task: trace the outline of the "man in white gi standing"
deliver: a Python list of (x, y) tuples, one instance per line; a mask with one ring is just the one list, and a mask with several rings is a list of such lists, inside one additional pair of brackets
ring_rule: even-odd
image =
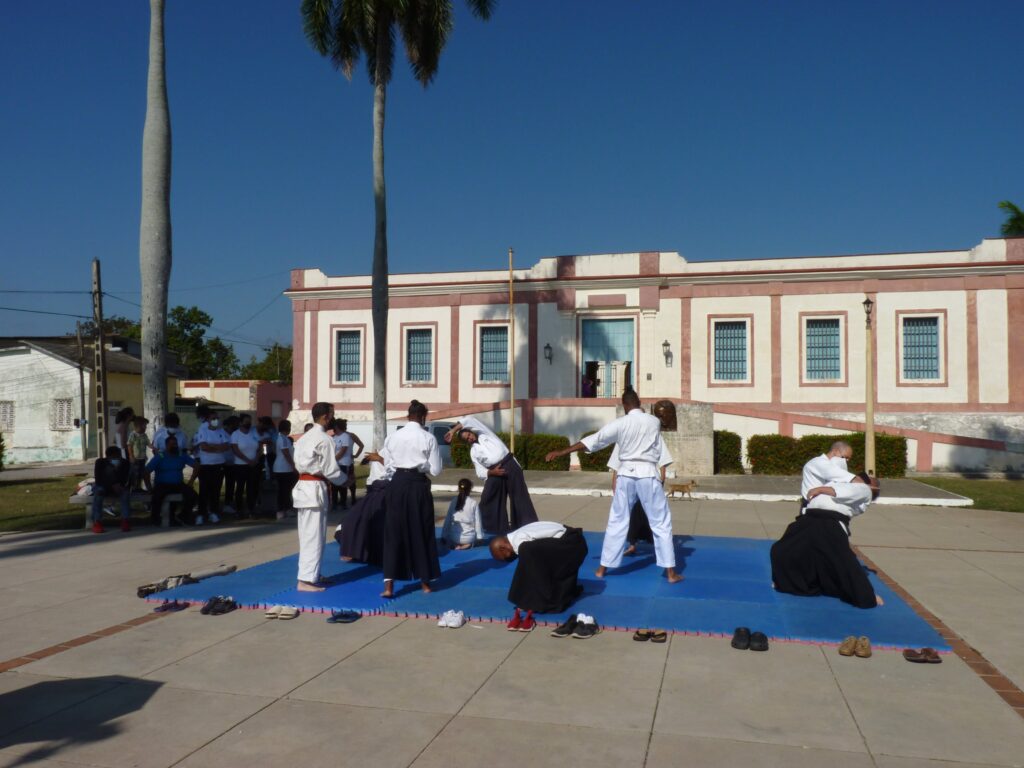
[(331, 485), (342, 485), (343, 474), (336, 459), (334, 441), (325, 433), (334, 416), (333, 406), (325, 402), (317, 402), (312, 409), (313, 426), (295, 442), (293, 455), (294, 465), (300, 476), (292, 491), (293, 504), (297, 512), (297, 523), (299, 542), (298, 579), (297, 591), (316, 592), (323, 591), (325, 587), (320, 582), (320, 569), (326, 534), (326, 521), (331, 501)]
[(545, 459), (549, 462), (575, 451), (595, 452), (613, 444), (618, 446), (619, 468), (599, 566), (594, 575), (603, 579), (608, 568), (619, 568), (625, 551), (631, 509), (639, 499), (653, 532), (657, 565), (664, 570), (669, 583), (680, 582), (683, 577), (676, 572), (671, 517), (660, 475), (659, 464), (663, 456), (663, 445), (660, 419), (641, 410), (639, 395), (628, 387), (621, 397), (626, 414), (568, 448), (550, 452)]

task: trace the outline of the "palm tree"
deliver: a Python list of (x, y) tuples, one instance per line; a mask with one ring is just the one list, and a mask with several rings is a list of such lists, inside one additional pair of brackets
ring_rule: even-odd
[(1005, 236), (1011, 237), (1024, 236), (1024, 211), (1010, 201), (1002, 201), (998, 205), (1008, 217), (1001, 227), (1001, 233)]
[[(315, 50), (326, 57), (350, 79), (361, 55), (365, 55), (369, 77), (374, 87), (373, 116), (373, 185), (375, 204), (375, 233), (371, 292), (374, 350), (373, 406), (374, 410), (374, 443), (379, 449), (386, 435), (386, 353), (388, 298), (387, 234), (384, 165), (384, 133), (386, 94), (394, 62), (396, 30), (400, 33), (414, 77), (426, 88), (438, 71), (440, 55), (453, 27), (451, 0), (302, 0), (301, 10), (305, 34)], [(496, 0), (466, 0), (475, 17), (489, 19)]]
[(147, 92), (147, 105), (142, 148), (142, 194), (140, 224), (141, 324), (144, 412), (155, 429), (167, 411), (167, 394), (165, 358), (168, 287), (172, 261), (170, 205), (171, 155), (171, 129), (166, 87), (164, 37), (164, 0), (150, 0), (151, 14)]

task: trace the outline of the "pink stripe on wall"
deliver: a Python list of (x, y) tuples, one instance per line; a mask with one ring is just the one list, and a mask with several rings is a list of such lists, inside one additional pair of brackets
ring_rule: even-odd
[[(538, 305), (534, 302), (530, 302), (528, 309), (528, 398), (537, 398), (538, 390), (538, 360), (541, 354), (538, 344)], [(532, 407), (529, 413), (532, 420)], [(524, 424), (525, 422), (525, 410), (524, 412)]]
[(1007, 307), (1009, 338), (1008, 351), (1009, 397), (1010, 403), (1019, 406), (1024, 405), (1024, 345), (1019, 337), (1020, 330), (1024, 325), (1024, 286), (1007, 290)]
[(318, 310), (311, 311), (310, 334), (308, 352), (310, 356), (310, 376), (311, 380), (310, 393), (311, 401), (314, 403), (319, 401), (318, 383), (318, 368), (317, 364), (318, 360)]
[(303, 399), (304, 379), (303, 381), (304, 362), (306, 351), (306, 343), (304, 331), (304, 323), (305, 317), (304, 306), (305, 302), (296, 300), (293, 304), (293, 367), (292, 398), (301, 403)]
[(612, 307), (619, 308), (627, 306), (627, 299), (626, 294), (603, 294), (601, 295), (591, 295), (587, 297), (589, 307)]
[(639, 274), (642, 276), (651, 276), (660, 274), (660, 253), (656, 252), (641, 252), (639, 256)]
[[(556, 275), (559, 280), (567, 280), (575, 278), (575, 257), (571, 256), (559, 256), (556, 261)], [(575, 309), (575, 302), (576, 292), (575, 288), (568, 287), (557, 289), (558, 299), (558, 310), (571, 310)]]
[(456, 303), (451, 306), (450, 325), (451, 329), (450, 358), (450, 398), (452, 402), (459, 402), (460, 343), (460, 308)]

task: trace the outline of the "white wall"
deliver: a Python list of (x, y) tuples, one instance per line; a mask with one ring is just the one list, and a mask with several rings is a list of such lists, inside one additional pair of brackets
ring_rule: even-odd
[[(691, 300), (691, 396), (693, 400), (709, 402), (771, 402), (771, 298), (767, 296), (743, 296), (736, 297), (695, 298)], [(748, 363), (753, 384), (717, 385), (710, 387), (708, 373), (714, 362), (709, 359), (708, 328), (708, 317), (722, 315), (744, 315), (753, 314), (753, 334), (748, 336), (751, 345)]]
[[(977, 337), (978, 341), (979, 387), (979, 401), (985, 403), (1005, 403), (1009, 402), (1008, 369), (1008, 320), (1007, 293), (1005, 289), (977, 291), (976, 300), (978, 320)], [(1018, 337), (1014, 343), (1022, 343)]]
[[(537, 341), (539, 349), (538, 372), (538, 398), (575, 398), (577, 393), (576, 340), (576, 322), (574, 313), (559, 311), (556, 303), (543, 303), (538, 305), (538, 326)], [(543, 357), (543, 349), (546, 343), (552, 346), (552, 361), (550, 365)]]

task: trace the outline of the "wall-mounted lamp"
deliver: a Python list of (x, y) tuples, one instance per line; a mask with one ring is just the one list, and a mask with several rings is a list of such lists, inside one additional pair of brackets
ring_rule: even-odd
[(543, 349), (544, 359), (551, 365), (553, 358), (553, 351), (550, 343), (546, 343)]
[(871, 297), (866, 297), (862, 304), (864, 308), (866, 315), (866, 326), (871, 328), (871, 319), (872, 311), (874, 303), (870, 298)]
[(666, 367), (672, 367), (672, 354), (670, 342), (666, 339), (662, 345), (662, 349), (665, 360)]

